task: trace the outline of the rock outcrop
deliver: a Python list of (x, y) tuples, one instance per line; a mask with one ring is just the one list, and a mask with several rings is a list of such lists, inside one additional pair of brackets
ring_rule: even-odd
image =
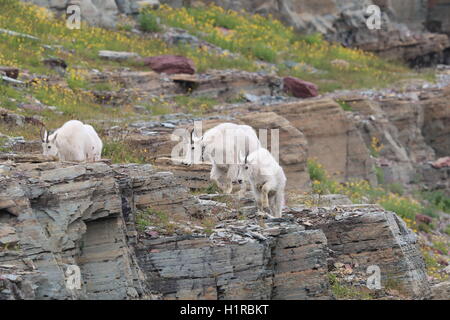
[[(331, 297), (326, 276), (327, 269), (326, 260), (328, 255), (325, 235), (320, 231), (305, 231), (299, 226), (293, 226), (287, 230), (269, 224), (268, 228), (276, 235), (264, 237), (241, 244), (237, 243), (212, 247), (210, 240), (205, 238), (177, 237), (143, 241), (136, 254), (144, 271), (148, 276), (148, 284), (151, 289), (162, 293), (165, 299), (269, 299), (325, 299)], [(249, 228), (244, 224), (240, 229), (245, 233)]]
[(450, 36), (450, 21), (448, 18), (450, 15), (450, 1), (446, 0), (428, 0), (428, 6), (426, 24), (427, 29), (431, 31), (431, 32), (435, 32), (444, 33)]
[(290, 124), (304, 135), (308, 144), (308, 157), (319, 159), (329, 173), (336, 179), (341, 181), (353, 178), (366, 179), (372, 182), (374, 178), (372, 170), (373, 163), (370, 157), (368, 149), (365, 144), (360, 133), (352, 120), (347, 118), (339, 104), (332, 100), (327, 98), (319, 98), (292, 102), (275, 104), (267, 106), (253, 105), (244, 106), (239, 108), (242, 113), (248, 115), (249, 119), (256, 109), (261, 112), (272, 112), (286, 119), (289, 119)]
[[(298, 208), (288, 209), (286, 218), (268, 220), (261, 226), (254, 218), (254, 205), (233, 209), (225, 202), (221, 204), (213, 197), (195, 196), (178, 183), (178, 178), (170, 172), (157, 170), (151, 165), (108, 165), (104, 163), (80, 164), (44, 162), (42, 158), (33, 162), (3, 162), (9, 169), (0, 180), (0, 297), (6, 299), (147, 299), (155, 298), (176, 299), (332, 299), (327, 273), (333, 262), (351, 263), (355, 269), (365, 270), (369, 264), (380, 266), (383, 286), (393, 278), (408, 297), (423, 298), (429, 295), (429, 286), (425, 276), (423, 261), (417, 247), (414, 235), (395, 214), (370, 206), (341, 206), (311, 210)], [(135, 228), (137, 213), (149, 207), (166, 212), (170, 218), (188, 225), (198, 217), (222, 217), (208, 235), (201, 231), (189, 234), (158, 235), (138, 233)], [(68, 287), (67, 284), (76, 269), (80, 270), (81, 287)], [(237, 210), (245, 216), (244, 220), (236, 218)]]
[[(275, 1), (258, 1), (203, 0), (207, 3), (215, 3), (225, 8), (238, 11), (243, 9), (250, 12), (266, 15), (270, 14), (274, 16), (302, 33), (320, 32), (329, 40), (341, 42), (344, 46), (351, 46), (374, 52), (388, 58), (401, 59), (415, 66), (424, 66), (439, 63), (443, 63), (449, 59), (450, 41), (447, 35), (440, 33), (449, 31), (448, 9), (448, 0), (430, 2), (428, 6), (424, 1), (379, 1), (375, 0), (351, 1), (322, 0), (318, 1), (295, 1), (291, 0)], [(368, 6), (373, 4), (379, 5), (382, 13), (381, 20), (381, 29), (370, 30), (366, 24), (368, 17), (372, 14), (366, 13)], [(163, 2), (173, 5), (180, 5), (179, 1), (167, 0)], [(432, 34), (425, 29), (424, 25), (428, 27)]]
[(87, 77), (91, 83), (107, 83), (112, 81), (121, 85), (122, 90), (112, 92), (100, 91), (97, 95), (106, 96), (112, 96), (117, 103), (124, 100), (130, 100), (130, 97), (139, 98), (142, 103), (148, 102), (156, 96), (173, 96), (186, 94), (190, 94), (195, 97), (200, 96), (205, 96), (217, 99), (220, 101), (230, 100), (239, 98), (242, 92), (259, 96), (263, 95), (270, 96), (278, 96), (282, 91), (282, 78), (273, 75), (234, 70), (211, 70), (202, 74), (176, 74), (168, 75), (150, 71), (146, 72), (138, 71), (106, 72), (94, 72)]
[(350, 265), (355, 271), (366, 272), (368, 267), (374, 265), (380, 268), (381, 284), (385, 285), (389, 283), (396, 283), (396, 289), (404, 293), (408, 296), (419, 297), (429, 297), (430, 290), (425, 269), (425, 264), (418, 248), (418, 239), (415, 233), (408, 229), (404, 221), (392, 212), (387, 212), (375, 205), (351, 205), (347, 206), (337, 206), (332, 209), (320, 209), (295, 215), (302, 220), (312, 224), (312, 228), (320, 228), (326, 235), (329, 248), (333, 251), (332, 256), (335, 262)]
[[(89, 165), (62, 166), (55, 163), (25, 163), (14, 165), (10, 176), (1, 176), (0, 207), (0, 219), (2, 226), (8, 225), (19, 240), (14, 246), (3, 247), (0, 253), (0, 264), (12, 264), (22, 273), (21, 277), (33, 284), (35, 298), (41, 299), (99, 299), (117, 299), (136, 298), (145, 294), (144, 288), (139, 284), (141, 275), (133, 262), (133, 253), (127, 243), (126, 219), (122, 214), (123, 204), (119, 186), (115, 178), (116, 173), (107, 165), (100, 163)], [(77, 266), (81, 271), (83, 285), (78, 289), (69, 290), (66, 285), (66, 271), (71, 264)]]
[(415, 88), (405, 88), (388, 92), (376, 97), (367, 97), (360, 95), (338, 96), (339, 99), (349, 104), (354, 112), (348, 115), (353, 118), (366, 144), (370, 149), (375, 137), (381, 146), (376, 165), (382, 169), (385, 183), (392, 183), (399, 182), (405, 185), (424, 183), (426, 187), (432, 190), (437, 189), (448, 189), (446, 168), (434, 168), (432, 165), (438, 158), (448, 156), (450, 152), (449, 129), (449, 110), (447, 101), (449, 97), (449, 86), (441, 88), (431, 88), (427, 90)]

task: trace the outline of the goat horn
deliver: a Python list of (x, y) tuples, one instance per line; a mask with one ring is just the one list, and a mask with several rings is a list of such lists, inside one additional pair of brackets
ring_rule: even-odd
[(43, 125), (40, 130), (40, 135), (42, 143), (43, 142), (45, 142), (45, 136), (44, 138), (45, 132), (46, 130), (44, 125)]
[(193, 139), (194, 127), (190, 132), (190, 141), (192, 145), (194, 143)]

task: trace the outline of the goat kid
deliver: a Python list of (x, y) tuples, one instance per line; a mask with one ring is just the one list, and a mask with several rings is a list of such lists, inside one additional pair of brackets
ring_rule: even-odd
[(242, 163), (239, 167), (238, 179), (249, 181), (253, 194), (255, 198), (258, 210), (263, 212), (270, 211), (272, 216), (278, 217), (282, 217), (282, 210), (284, 203), (284, 192), (287, 180), (282, 168), (267, 149), (264, 148), (260, 148), (246, 155), (245, 158), (240, 157)]

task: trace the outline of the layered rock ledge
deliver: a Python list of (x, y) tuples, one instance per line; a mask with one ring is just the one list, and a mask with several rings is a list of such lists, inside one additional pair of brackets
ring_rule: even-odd
[[(288, 207), (284, 219), (261, 220), (254, 215), (254, 205), (231, 208), (202, 196), (194, 196), (188, 188), (180, 184), (177, 176), (170, 172), (156, 170), (152, 165), (108, 165), (104, 163), (80, 164), (44, 162), (36, 156), (35, 162), (3, 161), (0, 182), (0, 297), (4, 299), (238, 299), (333, 299), (328, 279), (328, 272), (336, 263), (349, 264), (356, 270), (365, 271), (369, 265), (379, 265), (382, 287), (394, 278), (406, 296), (413, 298), (428, 298), (429, 290), (422, 258), (418, 249), (415, 236), (396, 215), (374, 206), (360, 206), (344, 205), (325, 208)], [(209, 234), (202, 231), (186, 234), (160, 235), (152, 238), (136, 231), (136, 213), (149, 207), (164, 211), (187, 222), (196, 217), (211, 217), (219, 211), (229, 212), (238, 211), (245, 219), (234, 219), (232, 214), (218, 221)], [(74, 265), (81, 270), (81, 288), (68, 289), (69, 270)]]

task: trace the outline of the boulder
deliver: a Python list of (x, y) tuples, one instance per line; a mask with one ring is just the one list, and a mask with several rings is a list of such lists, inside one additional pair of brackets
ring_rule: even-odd
[(335, 67), (343, 69), (348, 69), (350, 67), (350, 63), (348, 61), (341, 59), (335, 59), (330, 62), (334, 67)]
[(300, 98), (305, 98), (316, 97), (318, 94), (318, 88), (315, 84), (293, 77), (284, 77), (283, 81), (284, 91), (289, 94), (291, 94), (295, 97)]
[(18, 126), (22, 126), (26, 123), (29, 123), (35, 125), (39, 125), (39, 126), (43, 125), (42, 121), (36, 116), (31, 116), (33, 117), (19, 115), (8, 110), (0, 107), (0, 123), (4, 123), (10, 125)]
[(0, 224), (0, 245), (9, 245), (17, 243), (19, 239), (17, 237), (15, 228), (5, 224)]
[(17, 68), (12, 67), (8, 67), (0, 66), (0, 73), (2, 73), (8, 77), (13, 79), (17, 79), (19, 74), (19, 69)]
[(415, 218), (418, 223), (423, 223), (428, 224), (428, 225), (432, 223), (432, 221), (433, 221), (431, 217), (424, 215), (420, 214), (416, 214), (416, 217)]
[(122, 61), (140, 58), (138, 54), (133, 52), (122, 52), (116, 51), (102, 50), (100, 51), (99, 52), (99, 57), (103, 59), (115, 61)]
[(59, 58), (47, 58), (42, 61), (44, 65), (48, 66), (49, 68), (56, 69), (67, 69), (68, 65), (67, 64), (63, 59)]
[(44, 110), (44, 106), (39, 104), (21, 104), (20, 103), (19, 108), (26, 110), (38, 112), (40, 112)]
[(172, 74), (195, 74), (195, 68), (194, 64), (192, 60), (183, 56), (169, 55), (162, 55), (160, 56), (148, 57), (142, 59), (144, 65), (149, 67), (153, 70), (159, 73)]

